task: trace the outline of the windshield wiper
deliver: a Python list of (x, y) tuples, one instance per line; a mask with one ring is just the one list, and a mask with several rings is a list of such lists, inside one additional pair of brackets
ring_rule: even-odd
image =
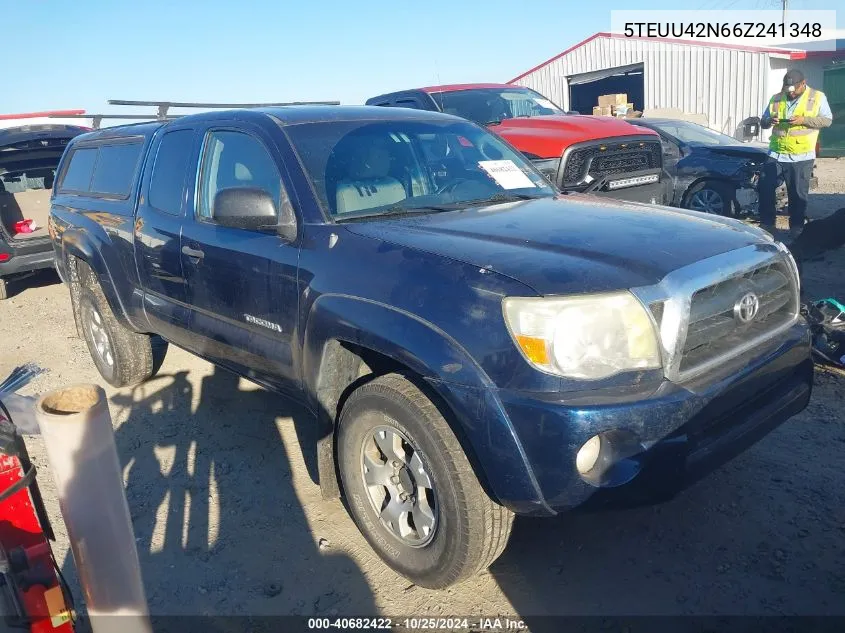
[(466, 206), (476, 206), (493, 203), (508, 202), (531, 200), (550, 197), (546, 195), (538, 195), (514, 193), (509, 193), (499, 192), (487, 198), (456, 203)]
[(349, 215), (345, 217), (336, 217), (335, 222), (346, 222), (350, 221), (375, 219), (401, 215), (422, 214), (434, 212), (443, 212), (456, 210), (454, 207), (446, 206), (431, 205), (414, 207), (407, 207), (400, 205), (394, 205), (382, 211), (368, 212), (358, 215)]

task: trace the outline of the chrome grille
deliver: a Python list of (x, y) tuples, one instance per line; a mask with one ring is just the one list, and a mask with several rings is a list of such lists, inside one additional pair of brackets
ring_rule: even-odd
[[(696, 262), (669, 274), (657, 285), (632, 289), (644, 304), (648, 306), (658, 329), (666, 377), (675, 382), (687, 381), (743, 354), (754, 353), (768, 345), (799, 320), (799, 281), (797, 269), (786, 247), (773, 242), (755, 244)], [(739, 301), (751, 293), (757, 297), (757, 313), (745, 322), (738, 312)], [(737, 221), (721, 218), (716, 221), (734, 230), (751, 231), (747, 226)]]
[[(798, 300), (791, 273), (782, 262), (767, 265), (697, 291), (692, 297), (690, 304), (689, 322), (681, 357), (680, 371), (684, 372), (709, 360), (727, 354), (746, 341), (757, 338), (793, 320), (798, 311)], [(739, 303), (747, 294), (758, 298), (758, 307), (754, 318), (744, 323), (738, 314)]]

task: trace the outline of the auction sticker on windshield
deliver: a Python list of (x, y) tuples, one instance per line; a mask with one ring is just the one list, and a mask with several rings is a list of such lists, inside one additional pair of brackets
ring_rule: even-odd
[(505, 189), (533, 188), (537, 186), (519, 168), (512, 160), (492, 160), (490, 161), (479, 161), (478, 165), (494, 179), (498, 185)]

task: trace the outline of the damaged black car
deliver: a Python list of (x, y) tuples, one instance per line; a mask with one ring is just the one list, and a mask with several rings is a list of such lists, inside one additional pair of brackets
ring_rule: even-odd
[(665, 180), (669, 189), (666, 193), (667, 204), (702, 212), (734, 217), (756, 215), (758, 211), (757, 183), (764, 164), (773, 159), (769, 157), (767, 145), (761, 142), (743, 142), (690, 121), (657, 118), (631, 119), (630, 123), (654, 130), (660, 135), (663, 143)]

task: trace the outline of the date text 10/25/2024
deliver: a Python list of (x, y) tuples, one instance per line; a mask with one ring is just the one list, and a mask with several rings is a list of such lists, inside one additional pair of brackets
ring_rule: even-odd
[(387, 631), (404, 630), (465, 632), (470, 631), (485, 631), (498, 632), (527, 630), (527, 626), (523, 621), (516, 618), (500, 617), (475, 617), (471, 618), (465, 617), (448, 618), (444, 617), (432, 618), (425, 617), (379, 618), (308, 618), (308, 630), (383, 630)]

